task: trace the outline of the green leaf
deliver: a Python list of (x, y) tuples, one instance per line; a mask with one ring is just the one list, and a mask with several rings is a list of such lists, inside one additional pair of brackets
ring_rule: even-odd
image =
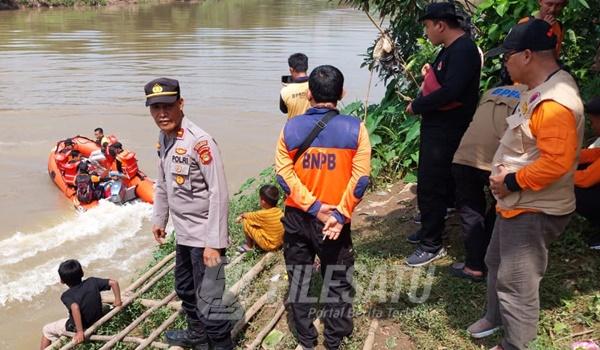
[(376, 134), (371, 134), (369, 138), (370, 138), (371, 147), (375, 147), (376, 146), (382, 142), (382, 137)]
[(589, 5), (586, 0), (579, 0), (579, 3), (583, 6), (588, 9), (590, 8)]
[(508, 8), (509, 3), (505, 0), (504, 0), (500, 2), (496, 8), (496, 11), (498, 15), (502, 17), (506, 12)]
[(281, 341), (283, 339), (284, 335), (281, 331), (274, 329), (276, 330), (273, 330), (267, 335), (263, 341), (262, 346), (265, 349), (275, 349), (276, 347)]
[(417, 177), (414, 173), (410, 172), (411, 173), (407, 173), (403, 179), (404, 182), (409, 183), (416, 183), (417, 181)]
[(406, 137), (405, 142), (409, 142), (417, 138), (420, 134), (420, 123), (416, 122), (415, 122), (408, 131)]

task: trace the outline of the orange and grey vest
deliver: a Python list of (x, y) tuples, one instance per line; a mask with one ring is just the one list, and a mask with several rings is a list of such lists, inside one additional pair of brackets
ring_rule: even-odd
[[(552, 100), (562, 105), (570, 110), (575, 118), (578, 137), (580, 146), (583, 138), (584, 124), (583, 105), (580, 97), (578, 88), (573, 78), (566, 72), (561, 70), (555, 74), (547, 81), (535, 88), (522, 93), (520, 103), (514, 114), (507, 118), (508, 128), (500, 141), (500, 145), (493, 159), (492, 175), (498, 172), (497, 166), (504, 165), (511, 172), (515, 172), (537, 160), (540, 156), (540, 152), (536, 145), (536, 139), (532, 134), (530, 127), (530, 119), (537, 106), (545, 101)], [(573, 188), (574, 184), (573, 176), (578, 162), (574, 162), (571, 169), (558, 180), (547, 187), (538, 191), (526, 190), (511, 193), (498, 201), (499, 208), (504, 210), (523, 209), (531, 209), (551, 215), (565, 215), (575, 211), (575, 198)]]

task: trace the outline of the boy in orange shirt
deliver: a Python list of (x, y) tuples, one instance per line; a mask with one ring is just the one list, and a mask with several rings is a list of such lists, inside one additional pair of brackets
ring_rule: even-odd
[(260, 205), (261, 209), (257, 211), (244, 213), (237, 218), (235, 222), (242, 223), (247, 242), (238, 248), (239, 253), (244, 253), (250, 250), (256, 245), (263, 250), (268, 251), (272, 251), (280, 248), (283, 243), (283, 239), (284, 229), (280, 219), (283, 217), (283, 212), (277, 205), (279, 198), (279, 190), (274, 185), (264, 185), (259, 189)]

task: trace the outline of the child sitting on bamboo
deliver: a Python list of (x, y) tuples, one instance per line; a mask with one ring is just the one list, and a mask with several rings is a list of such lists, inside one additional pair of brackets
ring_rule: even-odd
[(112, 289), (114, 296), (114, 306), (122, 306), (120, 291), (118, 282), (114, 280), (92, 277), (82, 280), (83, 276), (83, 271), (80, 263), (76, 260), (67, 260), (60, 264), (58, 271), (61, 282), (67, 285), (70, 288), (61, 295), (61, 300), (69, 311), (69, 317), (48, 324), (43, 327), (40, 349), (44, 349), (49, 346), (52, 342), (57, 340), (68, 331), (76, 333), (73, 339), (75, 344), (81, 343), (85, 340), (84, 335), (84, 330), (92, 325), (103, 316), (102, 304), (100, 292), (107, 290)]
[(272, 251), (282, 247), (283, 241), (284, 229), (281, 220), (283, 216), (283, 212), (277, 205), (279, 198), (279, 190), (274, 185), (264, 185), (259, 189), (260, 205), (262, 209), (252, 212), (242, 213), (235, 221), (242, 224), (246, 239), (245, 243), (238, 248), (239, 253), (244, 253), (252, 249), (256, 245), (261, 249), (267, 251)]

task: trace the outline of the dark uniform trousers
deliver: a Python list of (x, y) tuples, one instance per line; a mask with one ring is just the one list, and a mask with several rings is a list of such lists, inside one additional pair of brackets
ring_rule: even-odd
[(463, 234), (465, 251), (465, 265), (473, 270), (482, 271), (486, 271), (485, 256), (490, 240), (496, 216), (496, 212), (495, 208), (496, 202), (493, 197), (491, 203), (487, 205), (485, 189), (489, 184), (489, 180), (490, 172), (466, 165), (458, 164), (452, 164), (452, 172), (456, 188), (456, 202), (458, 213), (460, 217)]
[(418, 205), (421, 216), (420, 247), (425, 251), (435, 253), (442, 247), (442, 235), (444, 230), (446, 210), (448, 199), (452, 197), (453, 180), (451, 171), (452, 159), (467, 127), (449, 127), (445, 125), (428, 125), (421, 123), (420, 134), (417, 195)]
[[(189, 326), (200, 334), (206, 334), (213, 343), (228, 342), (232, 325), (229, 317), (232, 313), (227, 306), (221, 304), (225, 287), (225, 275), (224, 271), (225, 263), (220, 264), (211, 268), (205, 266), (203, 258), (204, 248), (176, 244), (175, 291), (182, 302), (182, 307), (185, 312)], [(225, 251), (224, 248), (221, 252), (223, 262), (225, 262)]]
[(351, 334), (353, 329), (352, 312), (352, 300), (354, 296), (354, 290), (352, 277), (354, 262), (354, 256), (351, 237), (350, 224), (344, 226), (337, 240), (323, 240), (323, 224), (313, 216), (296, 208), (286, 207), (283, 223), (285, 228), (284, 243), (284, 255), (289, 281), (289, 291), (288, 302), (300, 343), (303, 347), (312, 348), (317, 340), (317, 331), (312, 323), (317, 313), (312, 301), (307, 299), (315, 255), (319, 256), (321, 263), (321, 274), (323, 278), (323, 286), (319, 294), (323, 307), (320, 313), (325, 328), (324, 332), (325, 346), (329, 349), (339, 349), (342, 338)]
[(600, 225), (600, 184), (599, 184), (586, 188), (576, 187), (574, 188), (576, 200), (576, 212), (591, 222), (594, 226), (599, 227)]

